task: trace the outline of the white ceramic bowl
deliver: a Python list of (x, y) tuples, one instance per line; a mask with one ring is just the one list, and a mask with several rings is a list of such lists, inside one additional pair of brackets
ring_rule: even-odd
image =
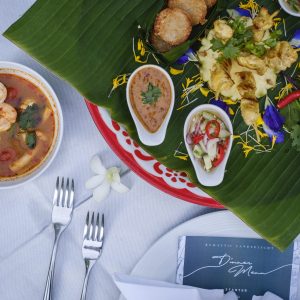
[(300, 17), (300, 12), (295, 12), (297, 11), (292, 10), (286, 2), (285, 0), (278, 0), (279, 3), (283, 10), (289, 14), (293, 16)]
[[(172, 80), (170, 76), (164, 69), (160, 67), (155, 65), (148, 64), (140, 67), (135, 70), (131, 75), (128, 81), (126, 90), (126, 94), (128, 106), (133, 119), (137, 129), (138, 135), (142, 143), (149, 146), (155, 146), (161, 144), (165, 138), (168, 125), (174, 106), (175, 98), (175, 94), (174, 85)], [(151, 133), (145, 129), (143, 125), (138, 118), (135, 113), (131, 104), (129, 92), (129, 88), (132, 80), (136, 73), (142, 69), (150, 67), (157, 69), (163, 73), (167, 78), (170, 84), (172, 96), (171, 103), (169, 110), (160, 128), (155, 133)]]
[(28, 182), (36, 178), (40, 175), (47, 169), (54, 159), (58, 151), (61, 144), (63, 133), (63, 117), (61, 107), (58, 99), (53, 89), (43, 77), (33, 70), (23, 65), (16, 63), (10, 62), (0, 61), (0, 73), (14, 74), (25, 79), (29, 81), (38, 87), (47, 97), (53, 109), (55, 118), (55, 132), (53, 142), (49, 151), (47, 155), (41, 164), (31, 171), (22, 176), (11, 179), (0, 181), (0, 189), (11, 188), (16, 187), (23, 184)]
[[(193, 164), (199, 183), (205, 186), (216, 186), (222, 183), (224, 178), (226, 165), (229, 157), (232, 146), (233, 138), (233, 128), (230, 119), (225, 111), (218, 107), (214, 105), (209, 104), (205, 104), (197, 107), (191, 111), (187, 118), (185, 122), (184, 129), (184, 138), (186, 147), (188, 151), (189, 156)], [(205, 171), (201, 164), (193, 155), (191, 146), (187, 144), (186, 138), (189, 129), (190, 123), (194, 115), (205, 111), (210, 112), (215, 115), (222, 120), (231, 134), (229, 144), (224, 159), (221, 164), (210, 172)]]

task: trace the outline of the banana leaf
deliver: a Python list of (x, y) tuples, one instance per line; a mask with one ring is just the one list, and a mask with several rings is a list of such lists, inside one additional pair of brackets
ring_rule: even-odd
[[(111, 92), (113, 79), (118, 75), (131, 73), (139, 65), (133, 57), (133, 38), (138, 36), (139, 28), (147, 32), (150, 28), (156, 14), (165, 4), (163, 0), (151, 1), (133, 0), (38, 0), (24, 15), (5, 32), (4, 36), (17, 45), (49, 69), (72, 85), (85, 97), (96, 104), (109, 109), (114, 119), (125, 125), (131, 137), (139, 141), (135, 128), (126, 103), (125, 85)], [(154, 147), (141, 146), (163, 164), (173, 169), (187, 172), (192, 182), (234, 213), (263, 237), (281, 250), (285, 249), (300, 232), (300, 153), (295, 151), (288, 136), (284, 144), (277, 145), (272, 153), (251, 154), (246, 159), (239, 144), (235, 143), (230, 156), (224, 181), (220, 186), (209, 188), (199, 185), (190, 160), (180, 160), (174, 156), (174, 152), (183, 140), (182, 128), (188, 114), (196, 106), (209, 100), (199, 92), (194, 97), (199, 99), (182, 110), (178, 110), (183, 84), (187, 78), (198, 74), (198, 68), (193, 64), (187, 64), (183, 73), (173, 77), (176, 93), (176, 105), (168, 129), (166, 139), (162, 145)], [(287, 40), (291, 38), (299, 23), (298, 19), (281, 12), (280, 17), (284, 17), (287, 34)], [(238, 6), (238, 1), (219, 0), (216, 10), (219, 15), (226, 15), (225, 4), (230, 8)], [(258, 1), (259, 4), (267, 6), (272, 12), (280, 8), (277, 1)], [(235, 132), (242, 132), (246, 127), (239, 116), (234, 125)], [(178, 47), (165, 61), (173, 61), (175, 56), (180, 56), (186, 49)], [(270, 98), (274, 98), (281, 86), (269, 93)], [(157, 62), (150, 54), (148, 63)], [(202, 33), (205, 27), (201, 27), (196, 35)], [(180, 151), (187, 152), (183, 145)], [(219, 4), (222, 9), (222, 13), (218, 10)], [(163, 65), (169, 69), (168, 63)]]

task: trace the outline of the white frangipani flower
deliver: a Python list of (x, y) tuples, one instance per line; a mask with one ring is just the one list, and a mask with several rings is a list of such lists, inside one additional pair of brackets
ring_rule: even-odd
[(109, 194), (111, 189), (112, 189), (120, 193), (126, 193), (130, 189), (121, 183), (120, 173), (120, 169), (116, 167), (112, 167), (108, 169), (104, 167), (100, 158), (96, 155), (90, 160), (90, 167), (93, 173), (97, 174), (86, 181), (86, 188), (93, 190), (93, 199), (99, 202), (106, 198)]

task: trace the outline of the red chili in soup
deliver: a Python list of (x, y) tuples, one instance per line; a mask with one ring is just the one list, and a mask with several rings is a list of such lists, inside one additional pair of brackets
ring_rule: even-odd
[(55, 134), (55, 117), (53, 109), (46, 95), (36, 86), (27, 80), (12, 74), (0, 74), (0, 102), (0, 181), (24, 175), (32, 171), (42, 163), (49, 152), (52, 146)]

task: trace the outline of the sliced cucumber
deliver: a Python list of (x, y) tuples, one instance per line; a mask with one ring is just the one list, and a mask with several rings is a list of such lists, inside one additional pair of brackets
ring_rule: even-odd
[(193, 150), (193, 154), (195, 158), (199, 159), (202, 158), (205, 153), (202, 149), (201, 146), (197, 145), (196, 145)]
[(204, 118), (208, 120), (213, 120), (217, 118), (212, 114), (208, 112), (204, 111), (202, 114)]
[(212, 167), (212, 163), (208, 154), (207, 154), (203, 156), (204, 166), (207, 171), (210, 171)]
[(212, 139), (214, 140), (209, 140), (207, 144), (207, 153), (211, 161), (212, 161), (216, 158), (217, 154), (217, 144), (219, 141), (219, 139)]
[(201, 148), (204, 153), (207, 153), (207, 150), (203, 140), (202, 141), (201, 140), (199, 144)]
[(220, 138), (226, 138), (230, 136), (230, 132), (224, 129), (221, 129), (219, 135)]

